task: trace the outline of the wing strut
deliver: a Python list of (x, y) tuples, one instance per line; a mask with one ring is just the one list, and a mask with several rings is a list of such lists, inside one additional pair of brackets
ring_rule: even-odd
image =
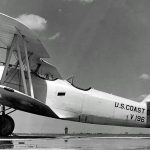
[(28, 57), (29, 59), (27, 51), (27, 47), (26, 43), (25, 38), (23, 38), (23, 42), (25, 54), (25, 57), (27, 66), (27, 70), (29, 81), (29, 85), (30, 89), (31, 97), (34, 98), (34, 94), (32, 81), (31, 76), (31, 72), (29, 64), (29, 62)]
[(5, 68), (3, 72), (1, 80), (1, 84), (5, 84), (4, 83), (6, 76), (6, 75), (10, 62), (13, 51), (13, 49), (17, 40), (17, 35), (15, 34), (11, 44), (11, 46), (8, 50), (7, 56), (6, 59), (6, 63)]
[(19, 43), (19, 39), (18, 37), (17, 44), (17, 50), (19, 61), (20, 68), (21, 70), (21, 74), (23, 82), (24, 90), (25, 94), (28, 94), (26, 82), (24, 72), (23, 64), (21, 56), (20, 48)]
[(29, 80), (29, 85), (31, 96), (33, 99), (34, 97), (33, 84), (32, 83), (31, 72), (29, 64), (29, 60), (27, 48), (27, 43), (25, 39), (25, 35), (24, 37), (17, 28), (16, 28), (18, 32), (19, 38), (20, 36), (22, 43), (23, 41), (23, 46), (25, 54), (25, 58), (27, 67), (27, 72)]
[[(16, 30), (18, 31), (16, 35), (15, 33), (12, 43), (11, 44), (10, 50), (9, 48), (7, 54), (6, 58), (6, 62), (5, 69), (4, 69), (1, 81), (1, 84), (4, 84), (7, 74), (7, 73), (9, 66), (11, 58), (12, 55), (14, 50), (17, 52), (18, 61), (19, 63), (19, 67), (21, 71), (21, 76), (23, 84), (24, 89), (24, 93), (28, 95), (30, 93), (32, 98), (34, 98), (33, 83), (32, 85), (31, 73), (29, 63), (29, 59), (28, 55), (27, 44), (25, 38), (19, 31), (20, 30)], [(29, 88), (30, 92), (28, 92), (26, 79), (25, 76), (25, 68), (27, 71), (27, 73), (29, 81)], [(21, 57), (21, 53), (22, 51), (25, 55), (26, 68), (25, 66), (24, 68), (23, 62), (22, 55)], [(23, 46), (19, 45), (22, 44)], [(16, 47), (16, 51), (15, 49)]]

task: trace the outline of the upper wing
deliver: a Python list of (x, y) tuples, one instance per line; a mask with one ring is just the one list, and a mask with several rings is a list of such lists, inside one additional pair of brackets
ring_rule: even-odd
[(49, 108), (51, 107), (49, 107), (36, 99), (29, 96), (16, 90), (10, 88), (5, 86), (0, 85), (0, 103), (3, 105), (19, 110), (31, 113), (54, 118), (58, 118), (56, 114)]
[(11, 45), (14, 35), (15, 34), (19, 31), (26, 39), (27, 43), (28, 52), (30, 52), (34, 54), (34, 57), (41, 58), (49, 58), (49, 54), (47, 53), (46, 49), (43, 45), (41, 41), (37, 37), (35, 33), (26, 26), (20, 22), (15, 19), (4, 14), (0, 13), (0, 48), (2, 48), (6, 49), (11, 46)]
[[(15, 34), (16, 34), (19, 32), (25, 38), (27, 42), (26, 43), (27, 49), (30, 54), (32, 54), (32, 59), (30, 59), (30, 69), (33, 70), (38, 67), (39, 62), (43, 66), (39, 68), (42, 69), (43, 75), (50, 74), (55, 78), (62, 78), (56, 68), (56, 67), (53, 66), (44, 61), (41, 61), (40, 58), (49, 58), (49, 55), (44, 47), (42, 43), (37, 37), (35, 33), (26, 26), (20, 22), (15, 19), (4, 14), (0, 13), (0, 51), (3, 47), (3, 49), (6, 49), (10, 47), (12, 43)], [(23, 59), (25, 56), (23, 45), (23, 42), (19, 42), (20, 49), (22, 53), (21, 54)], [(3, 56), (2, 54), (1, 56)], [(5, 63), (5, 60), (4, 61)]]

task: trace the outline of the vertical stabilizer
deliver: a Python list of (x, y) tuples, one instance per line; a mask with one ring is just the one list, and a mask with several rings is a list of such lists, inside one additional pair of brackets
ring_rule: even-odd
[(141, 102), (150, 102), (150, 95), (149, 95)]

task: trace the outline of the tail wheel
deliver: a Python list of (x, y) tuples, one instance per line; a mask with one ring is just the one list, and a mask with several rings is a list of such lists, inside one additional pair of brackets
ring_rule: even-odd
[(1, 115), (0, 118), (0, 136), (8, 136), (12, 134), (15, 126), (14, 120), (9, 116), (7, 115)]

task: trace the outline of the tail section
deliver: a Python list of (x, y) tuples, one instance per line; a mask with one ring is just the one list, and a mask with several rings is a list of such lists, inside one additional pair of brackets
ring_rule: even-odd
[(150, 95), (149, 95), (141, 102), (150, 102)]

